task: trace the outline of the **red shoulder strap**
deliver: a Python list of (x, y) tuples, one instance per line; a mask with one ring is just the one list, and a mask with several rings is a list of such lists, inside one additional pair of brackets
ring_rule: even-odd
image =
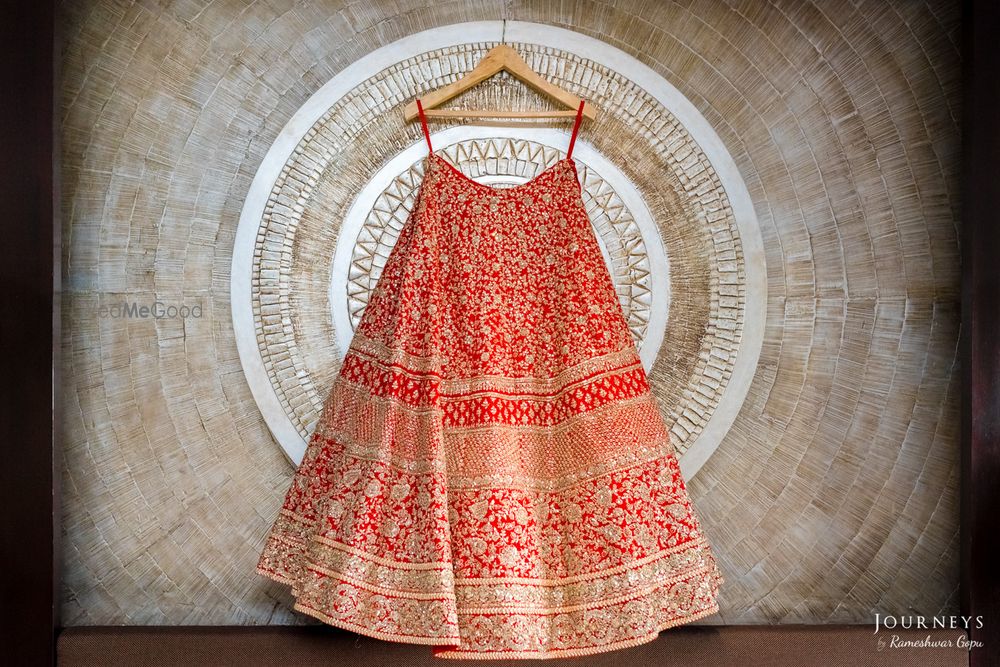
[(422, 125), (423, 131), (425, 135), (428, 146), (430, 152), (433, 152), (430, 136), (425, 116), (420, 98), (417, 98), (416, 101)]
[(571, 157), (573, 149), (582, 117), (583, 108), (584, 108), (585, 101), (581, 100), (578, 110), (567, 154), (567, 158)]

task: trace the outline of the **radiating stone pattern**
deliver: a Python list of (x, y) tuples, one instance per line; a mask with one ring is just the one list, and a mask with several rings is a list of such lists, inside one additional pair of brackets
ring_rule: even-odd
[[(716, 623), (870, 622), (873, 614), (956, 613), (958, 564), (958, 129), (959, 107), (958, 8), (946, 1), (530, 2), (365, 3), (334, 7), (319, 3), (65, 3), (60, 9), (65, 45), (60, 95), (64, 240), (63, 497), (63, 623), (68, 624), (240, 624), (305, 622), (289, 610), (287, 592), (254, 576), (253, 564), (292, 474), (263, 422), (240, 367), (230, 318), (229, 277), (234, 230), (251, 179), (282, 126), (318, 87), (363, 54), (413, 32), (462, 20), (508, 18), (569, 27), (623, 49), (671, 80), (716, 129), (749, 188), (765, 242), (768, 295), (764, 345), (747, 400), (721, 445), (688, 486), (727, 578)], [(336, 221), (366, 176), (421, 134), (389, 113), (364, 129), (372, 139), (354, 150), (351, 128), (337, 128), (325, 146), (332, 152), (294, 234), (311, 242), (293, 246), (287, 295), (298, 354), (317, 390), (331, 381), (337, 360), (324, 296), (302, 284), (328, 284), (328, 253), (337, 241)], [(712, 271), (738, 257), (707, 253), (714, 220), (706, 218), (699, 235), (688, 225), (658, 224), (671, 260), (671, 308), (667, 336), (650, 377), (675, 427), (703, 423), (686, 383), (727, 361), (706, 354), (704, 325), (714, 308), (739, 308), (738, 281), (713, 283)], [(639, 133), (607, 114), (600, 135), (582, 136), (628, 173), (660, 220), (694, 220), (687, 185), (662, 163), (677, 147), (649, 153), (651, 141), (671, 135), (668, 125)], [(97, 308), (123, 301), (202, 304), (204, 316), (182, 320), (101, 319)], [(423, 85), (434, 88), (452, 74), (431, 71)], [(700, 206), (719, 215), (723, 201)], [(510, 101), (539, 102), (519, 91)], [(481, 94), (506, 95), (500, 84)]]

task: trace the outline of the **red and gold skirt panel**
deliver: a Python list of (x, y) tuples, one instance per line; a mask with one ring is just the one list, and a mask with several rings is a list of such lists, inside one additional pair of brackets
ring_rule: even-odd
[(630, 345), (565, 369), (551, 378), (443, 378), (436, 362), (391, 349), (359, 333), (355, 336), (258, 563), (257, 572), (292, 586), (296, 609), (332, 625), (386, 640), (435, 645), (435, 656), (450, 658), (546, 658), (591, 654), (651, 641), (662, 629), (718, 612), (717, 591), (723, 580), (690, 503), (670, 440), (634, 347)]

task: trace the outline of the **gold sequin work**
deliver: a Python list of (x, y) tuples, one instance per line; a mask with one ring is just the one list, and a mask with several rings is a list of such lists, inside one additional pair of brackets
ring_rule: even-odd
[(499, 189), (471, 180), (443, 157), (430, 152), (416, 201), (373, 291), (258, 562), (256, 572), (291, 586), (295, 609), (331, 625), (385, 640), (429, 645), (440, 658), (557, 658), (604, 652), (652, 641), (661, 630), (715, 613), (722, 576), (690, 502), (666, 426), (660, 414), (582, 200), (576, 164), (569, 153), (523, 184)]

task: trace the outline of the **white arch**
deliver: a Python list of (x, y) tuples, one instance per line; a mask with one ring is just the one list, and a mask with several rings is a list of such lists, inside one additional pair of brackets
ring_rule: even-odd
[[(676, 117), (711, 162), (727, 194), (740, 236), (745, 261), (746, 297), (742, 337), (733, 372), (718, 405), (708, 423), (679, 461), (685, 477), (691, 478), (714, 451), (734, 421), (747, 394), (761, 350), (766, 312), (766, 272), (763, 243), (750, 196), (736, 165), (717, 133), (688, 99), (658, 73), (625, 52), (599, 40), (563, 28), (530, 22), (506, 21), (506, 41), (551, 45), (621, 72), (655, 98)], [(251, 278), (255, 241), (267, 199), (284, 165), (307, 131), (342, 97), (374, 73), (421, 53), (457, 44), (500, 40), (505, 24), (499, 20), (453, 24), (416, 33), (377, 49), (344, 69), (318, 90), (289, 120), (266, 154), (250, 186), (236, 231), (231, 274), (231, 303), (234, 329), (241, 362), (253, 395), (272, 434), (296, 466), (301, 459), (307, 445), (293, 424), (289, 421), (268, 377), (257, 343), (252, 305)], [(645, 241), (651, 245), (660, 238), (656, 234)]]

